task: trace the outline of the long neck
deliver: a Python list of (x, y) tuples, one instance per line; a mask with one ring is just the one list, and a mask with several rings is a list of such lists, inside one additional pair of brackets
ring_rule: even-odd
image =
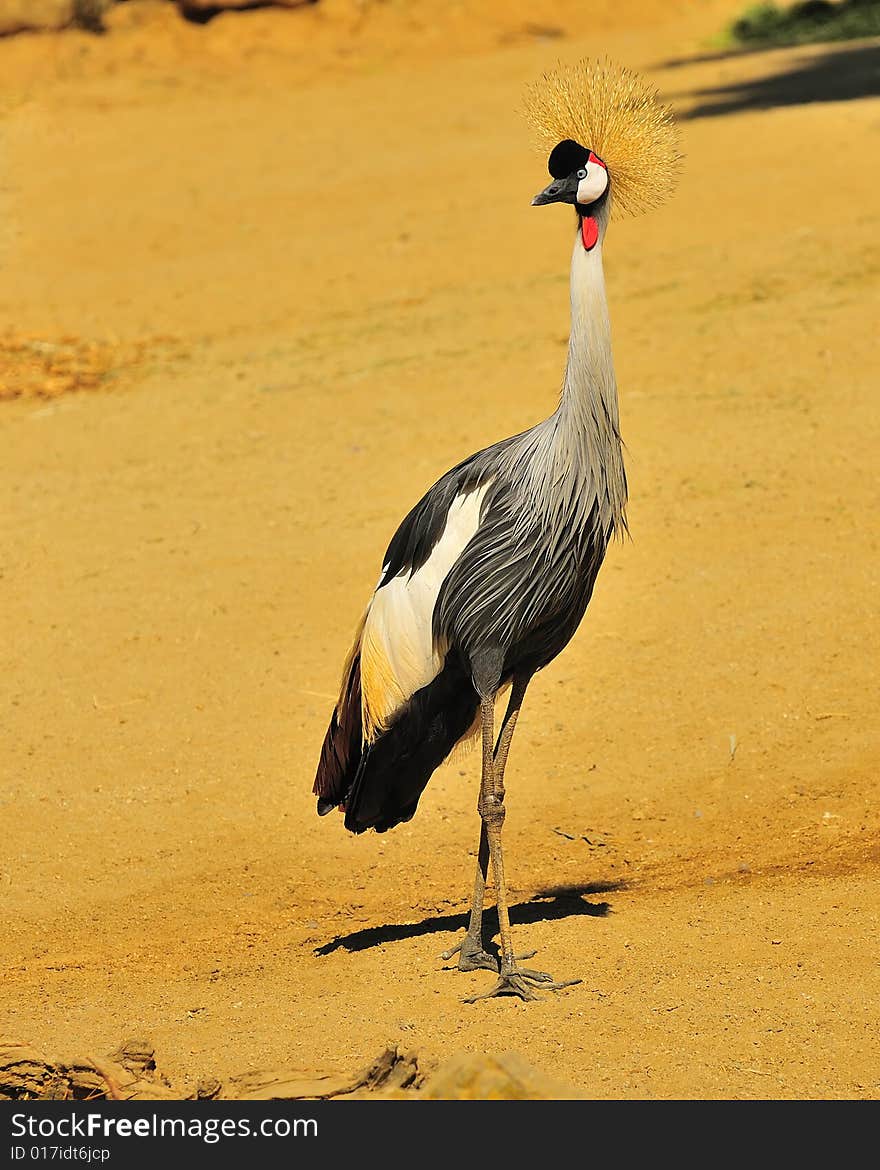
[(594, 481), (601, 509), (610, 525), (618, 531), (625, 528), (626, 483), (620, 439), (617, 389), (613, 365), (610, 330), (602, 263), (602, 241), (605, 225), (602, 221), (599, 241), (589, 252), (583, 247), (580, 230), (576, 233), (571, 266), (571, 332), (561, 401), (557, 413), (559, 434), (565, 445)]

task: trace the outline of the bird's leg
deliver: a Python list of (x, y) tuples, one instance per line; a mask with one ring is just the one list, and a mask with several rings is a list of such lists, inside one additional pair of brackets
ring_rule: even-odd
[[(472, 902), (467, 933), (461, 943), (443, 953), (441, 957), (447, 961), (459, 952), (459, 969), (466, 971), (482, 968), (499, 971), (498, 960), (486, 950), (482, 935), (482, 919), (487, 875), (490, 853), (486, 825), (482, 822)], [(516, 676), (513, 681), (509, 702), (494, 751), (496, 798), (503, 804), (505, 792), (503, 785), (504, 772), (513, 734), (530, 676)], [(529, 958), (535, 952), (531, 952), (518, 958)]]
[(490, 856), (488, 838), (484, 827), (482, 827), (479, 845), (476, 871), (468, 929), (462, 941), (454, 947), (442, 953), (443, 960), (451, 959), (457, 952), (459, 956), (458, 969), (465, 971), (484, 968), (497, 972), (500, 968), (497, 959), (485, 949), (482, 934), (482, 921), (488, 865)]
[(524, 1000), (533, 1000), (539, 998), (535, 993), (535, 986), (550, 990), (557, 990), (581, 981), (556, 982), (548, 973), (532, 971), (518, 967), (512, 944), (501, 837), (505, 813), (503, 802), (503, 787), (498, 784), (493, 747), (494, 706), (491, 697), (482, 697), (481, 703), (482, 742), (483, 752), (480, 801), (478, 806), (488, 840), (495, 890), (501, 941), (501, 963), (499, 980), (494, 988), (484, 994), (468, 998), (467, 1002), (508, 994), (518, 996)]

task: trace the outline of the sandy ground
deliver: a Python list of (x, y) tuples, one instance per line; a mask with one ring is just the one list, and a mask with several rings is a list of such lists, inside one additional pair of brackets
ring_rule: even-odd
[[(457, 1050), (512, 1050), (597, 1097), (880, 1097), (876, 1036), (880, 1006), (877, 679), (877, 108), (859, 79), (870, 45), (700, 60), (709, 38), (738, 4), (707, 3), (577, 5), (498, 5), (468, 37), (468, 5), (450, 5), (444, 25), (415, 27), (411, 6), (382, 6), (376, 21), (263, 11), (188, 27), (154, 4), (126, 4), (110, 36), (23, 37), (1, 45), (0, 381), (26, 392), (1, 404), (0, 574), (2, 1033), (52, 1051), (106, 1051), (132, 1032), (154, 1039), (162, 1066), (182, 1082), (281, 1061), (328, 1069), (359, 1066), (389, 1041), (441, 1058)], [(511, 757), (506, 835), (516, 934), (546, 970), (583, 983), (542, 1003), (460, 1003), (492, 977), (450, 971), (439, 957), (463, 925), (478, 830), (475, 756), (435, 775), (415, 821), (386, 836), (347, 837), (336, 817), (317, 819), (309, 787), (343, 657), (392, 529), (425, 488), (463, 454), (529, 425), (552, 409), (565, 353), (570, 220), (560, 209), (528, 206), (547, 178), (516, 111), (523, 85), (555, 60), (602, 52), (651, 73), (682, 117), (687, 164), (676, 200), (652, 215), (615, 225), (605, 252), (631, 488), (631, 541), (612, 549), (585, 624), (566, 653), (534, 681)], [(34, 354), (98, 353), (99, 379), (43, 370)], [(805, 104), (831, 76), (852, 100)]]

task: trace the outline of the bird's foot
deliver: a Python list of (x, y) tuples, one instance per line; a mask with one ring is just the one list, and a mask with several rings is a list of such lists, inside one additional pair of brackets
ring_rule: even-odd
[(490, 998), (507, 995), (516, 996), (525, 1001), (534, 1001), (542, 998), (536, 994), (536, 989), (548, 991), (556, 991), (581, 983), (580, 979), (558, 982), (550, 974), (519, 967), (514, 963), (507, 967), (502, 964), (498, 982), (491, 990), (475, 996), (465, 998), (463, 1002), (473, 1003)]
[[(488, 969), (498, 974), (500, 967), (499, 959), (487, 951), (480, 940), (474, 938), (467, 933), (460, 943), (441, 954), (441, 958), (448, 961), (459, 953), (458, 969), (462, 971), (470, 971), (480, 969)], [(515, 957), (519, 959), (527, 959), (533, 957), (536, 952), (532, 951)]]

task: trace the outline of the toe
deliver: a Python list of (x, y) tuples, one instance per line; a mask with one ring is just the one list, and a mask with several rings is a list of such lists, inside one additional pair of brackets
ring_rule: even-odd
[(521, 968), (517, 967), (515, 973), (518, 976), (525, 979), (530, 982), (550, 984), (554, 983), (554, 979), (552, 975), (546, 972), (538, 971), (526, 968)]
[(503, 996), (516, 996), (525, 1001), (535, 1001), (541, 998), (535, 990), (556, 991), (581, 983), (580, 979), (565, 981), (555, 981), (549, 973), (531, 971), (526, 969), (512, 969), (503, 971), (496, 984), (491, 990), (475, 996), (465, 998), (462, 1002), (473, 1003), (486, 999)]
[(480, 969), (486, 969), (498, 974), (499, 968), (499, 963), (494, 957), (485, 951), (466, 954), (462, 951), (457, 968), (462, 971), (468, 971)]
[(498, 974), (500, 965), (498, 958), (487, 951), (480, 941), (472, 939), (467, 934), (461, 942), (454, 947), (442, 953), (441, 958), (448, 961), (458, 954), (457, 970), (468, 971), (486, 969)]

